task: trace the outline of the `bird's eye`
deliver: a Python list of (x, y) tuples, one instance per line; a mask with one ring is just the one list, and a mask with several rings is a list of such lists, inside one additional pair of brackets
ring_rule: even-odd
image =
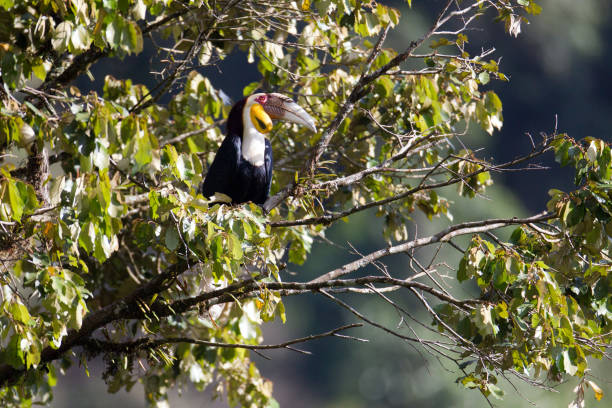
[(255, 124), (256, 128), (261, 132), (266, 129), (266, 125), (260, 118), (256, 117), (255, 120), (256, 123)]

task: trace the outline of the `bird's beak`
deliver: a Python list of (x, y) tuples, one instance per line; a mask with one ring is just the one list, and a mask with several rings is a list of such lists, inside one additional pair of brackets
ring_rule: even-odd
[(270, 93), (263, 107), (265, 112), (273, 119), (288, 121), (305, 126), (314, 132), (316, 132), (316, 127), (314, 119), (301, 107), (289, 97), (278, 93)]

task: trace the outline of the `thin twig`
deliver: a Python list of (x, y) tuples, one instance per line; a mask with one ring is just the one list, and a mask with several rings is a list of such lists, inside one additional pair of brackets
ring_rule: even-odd
[(363, 339), (337, 334), (348, 329), (364, 326), (359, 323), (355, 323), (342, 326), (326, 332), (307, 336), (276, 344), (258, 344), (228, 343), (196, 339), (185, 337), (167, 337), (158, 339), (146, 337), (131, 341), (121, 342), (112, 342), (96, 339), (89, 338), (84, 340), (78, 344), (86, 347), (92, 351), (97, 352), (115, 352), (132, 353), (137, 351), (156, 348), (168, 344), (186, 343), (221, 348), (238, 348), (252, 350), (265, 350), (286, 348), (291, 350), (309, 354), (311, 353), (288, 347), (295, 344), (307, 342), (326, 337), (339, 337), (363, 341)]

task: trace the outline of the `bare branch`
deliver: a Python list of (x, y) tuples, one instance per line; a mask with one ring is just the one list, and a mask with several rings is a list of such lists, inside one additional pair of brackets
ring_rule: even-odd
[(369, 341), (367, 340), (339, 334), (341, 332), (351, 328), (362, 327), (362, 324), (357, 323), (342, 326), (326, 332), (307, 336), (276, 344), (257, 344), (227, 343), (203, 340), (186, 337), (168, 337), (156, 339), (148, 337), (140, 338), (136, 340), (117, 343), (91, 338), (85, 339), (78, 344), (84, 346), (90, 351), (96, 353), (106, 352), (133, 353), (138, 351), (151, 349), (170, 344), (186, 343), (205, 346), (223, 348), (238, 348), (252, 350), (264, 350), (279, 349), (283, 348), (298, 351), (290, 346), (295, 344), (307, 342), (326, 337), (336, 337), (352, 339), (360, 341)]
[[(499, 165), (485, 165), (485, 163), (479, 163), (482, 167), (474, 171), (464, 175), (459, 175), (443, 182), (424, 184), (428, 177), (424, 177), (419, 185), (402, 193), (393, 196), (357, 206), (339, 213), (330, 213), (320, 216), (295, 220), (277, 221), (268, 223), (273, 227), (287, 227), (301, 225), (329, 224), (337, 220), (367, 209), (383, 205), (400, 200), (421, 191), (430, 190), (460, 183), (469, 178), (487, 171), (501, 170), (505, 170), (513, 166), (543, 154), (552, 149), (547, 139), (538, 150), (533, 151), (529, 154)], [(358, 173), (322, 183), (320, 186), (331, 188), (356, 182), (361, 179), (376, 172), (367, 169)], [(432, 168), (428, 174), (432, 174), (435, 168)], [(436, 167), (440, 166), (444, 160)]]
[(170, 139), (164, 140), (159, 142), (160, 148), (165, 146), (165, 145), (178, 143), (190, 137), (203, 133), (207, 132), (209, 130), (219, 126), (223, 124), (227, 120), (223, 119), (224, 120), (219, 120), (212, 123), (202, 128), (180, 134)]
[(431, 236), (410, 241), (373, 252), (357, 260), (342, 266), (315, 279), (311, 282), (319, 282), (334, 279), (359, 269), (372, 262), (383, 257), (398, 253), (404, 252), (414, 248), (428, 245), (439, 242), (446, 242), (457, 236), (488, 231), (510, 225), (525, 224), (549, 220), (557, 217), (547, 212), (543, 212), (534, 216), (523, 219), (516, 218), (506, 219), (493, 219), (457, 224), (449, 227)]

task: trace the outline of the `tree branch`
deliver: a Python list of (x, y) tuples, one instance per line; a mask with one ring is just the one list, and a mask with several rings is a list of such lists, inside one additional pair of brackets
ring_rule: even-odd
[[(178, 300), (170, 304), (163, 304), (158, 300), (150, 306), (151, 311), (159, 318), (182, 313), (201, 303), (208, 307), (215, 304), (232, 302), (237, 299), (258, 293), (263, 290), (284, 291), (287, 296), (293, 291), (305, 291), (314, 292), (327, 288), (336, 288), (362, 286), (375, 283), (380, 283), (422, 290), (465, 310), (472, 304), (483, 303), (478, 300), (458, 300), (440, 291), (419, 282), (400, 280), (385, 276), (380, 276), (343, 280), (337, 278), (361, 268), (381, 258), (438, 242), (446, 242), (456, 236), (487, 231), (510, 225), (535, 223), (553, 219), (556, 215), (545, 212), (525, 219), (494, 219), (463, 223), (451, 226), (429, 237), (417, 239), (373, 252), (306, 283), (294, 282), (275, 282), (265, 283), (256, 281), (252, 278), (232, 284), (226, 287), (189, 298)], [(145, 312), (138, 306), (139, 301), (148, 299), (155, 294), (160, 293), (171, 285), (175, 278), (188, 268), (187, 263), (180, 261), (126, 297), (88, 315), (79, 330), (71, 330), (63, 340), (59, 348), (46, 347), (41, 354), (40, 367), (59, 358), (70, 349), (87, 341), (94, 331), (114, 321), (126, 319), (147, 317)], [(9, 364), (0, 365), (0, 386), (14, 383), (29, 370), (12, 368)]]
[[(155, 294), (167, 289), (176, 276), (187, 269), (187, 264), (183, 262), (179, 262), (171, 266), (163, 273), (157, 276), (145, 285), (140, 287), (127, 296), (99, 310), (88, 315), (83, 321), (81, 328), (77, 330), (71, 330), (62, 340), (61, 346), (57, 348), (49, 346), (45, 347), (41, 353), (41, 357), (39, 365), (42, 368), (47, 363), (59, 358), (66, 352), (76, 345), (82, 342), (96, 330), (115, 320), (122, 319), (124, 315), (134, 310), (141, 310), (138, 306), (138, 300), (148, 299)], [(17, 369), (7, 364), (2, 364), (0, 367), (0, 388), (15, 383), (29, 370), (23, 369)]]
[[(411, 42), (404, 52), (399, 54), (381, 68), (369, 74), (365, 70), (357, 82), (346, 100), (332, 121), (324, 131), (310, 159), (306, 163), (303, 170), (312, 176), (314, 174), (316, 164), (326, 149), (331, 139), (336, 132), (340, 125), (353, 109), (355, 105), (368, 91), (367, 87), (374, 81), (381, 76), (387, 73), (391, 69), (397, 67), (409, 57), (411, 53), (430, 37), (438, 27), (444, 15), (454, 0), (448, 0), (446, 4), (434, 23), (426, 34), (422, 38)], [(293, 192), (296, 186), (296, 183), (291, 183), (273, 196), (267, 199), (263, 206), (264, 210), (268, 212), (277, 206)], [(386, 31), (379, 37), (383, 40), (386, 35)], [(376, 52), (376, 45), (373, 51)], [(378, 43), (381, 43), (380, 38)]]
[(295, 349), (288, 347), (295, 344), (302, 343), (326, 337), (336, 337), (349, 338), (367, 342), (368, 340), (337, 334), (348, 329), (364, 326), (362, 324), (356, 323), (342, 326), (326, 332), (318, 334), (310, 335), (277, 344), (260, 344), (256, 345), (237, 343), (227, 343), (203, 340), (184, 337), (171, 337), (156, 339), (148, 337), (142, 338), (136, 340), (123, 342), (118, 343), (95, 339), (87, 339), (78, 344), (83, 346), (89, 351), (95, 353), (109, 352), (120, 353), (133, 353), (142, 350), (146, 350), (156, 348), (167, 344), (186, 343), (205, 346), (223, 348), (239, 348), (251, 350), (265, 350), (286, 348), (295, 351)]
[[(96, 45), (92, 44), (88, 50), (75, 57), (71, 64), (58, 75), (48, 79), (42, 84), (40, 88), (42, 92), (47, 92), (52, 89), (65, 86), (71, 82), (88, 69), (89, 66), (100, 59), (109, 56), (111, 52), (110, 48), (99, 49)], [(139, 24), (143, 35), (148, 33), (164, 25), (173, 20), (182, 16), (194, 8), (186, 8), (183, 10), (178, 11), (150, 24), (143, 23)]]
[[(483, 167), (470, 173), (455, 177), (443, 182), (428, 184), (423, 184), (427, 179), (427, 175), (423, 178), (421, 183), (417, 186), (402, 193), (383, 199), (360, 205), (354, 207), (339, 213), (328, 213), (321, 216), (292, 220), (276, 221), (268, 223), (273, 227), (287, 227), (303, 225), (329, 224), (337, 220), (367, 209), (391, 203), (402, 199), (421, 191), (425, 191), (448, 186), (462, 182), (466, 179), (487, 171), (501, 170), (505, 170), (515, 165), (534, 158), (552, 149), (547, 139), (542, 145), (540, 149), (533, 151), (529, 154), (499, 165), (495, 165), (485, 166), (484, 163), (478, 163)], [(373, 174), (370, 169), (366, 169), (357, 173), (326, 182), (313, 186), (314, 190), (318, 186), (328, 188), (335, 188), (356, 182), (369, 175)], [(430, 174), (437, 168), (431, 168)]]
[(439, 242), (447, 242), (456, 236), (488, 231), (510, 225), (525, 224), (549, 220), (558, 217), (547, 212), (544, 212), (531, 217), (522, 219), (515, 218), (507, 219), (493, 219), (457, 224), (449, 227), (431, 236), (413, 240), (397, 245), (375, 251), (359, 259), (327, 273), (311, 281), (312, 282), (320, 282), (334, 279), (359, 269), (372, 262), (386, 256), (407, 251), (419, 247), (428, 245)]

